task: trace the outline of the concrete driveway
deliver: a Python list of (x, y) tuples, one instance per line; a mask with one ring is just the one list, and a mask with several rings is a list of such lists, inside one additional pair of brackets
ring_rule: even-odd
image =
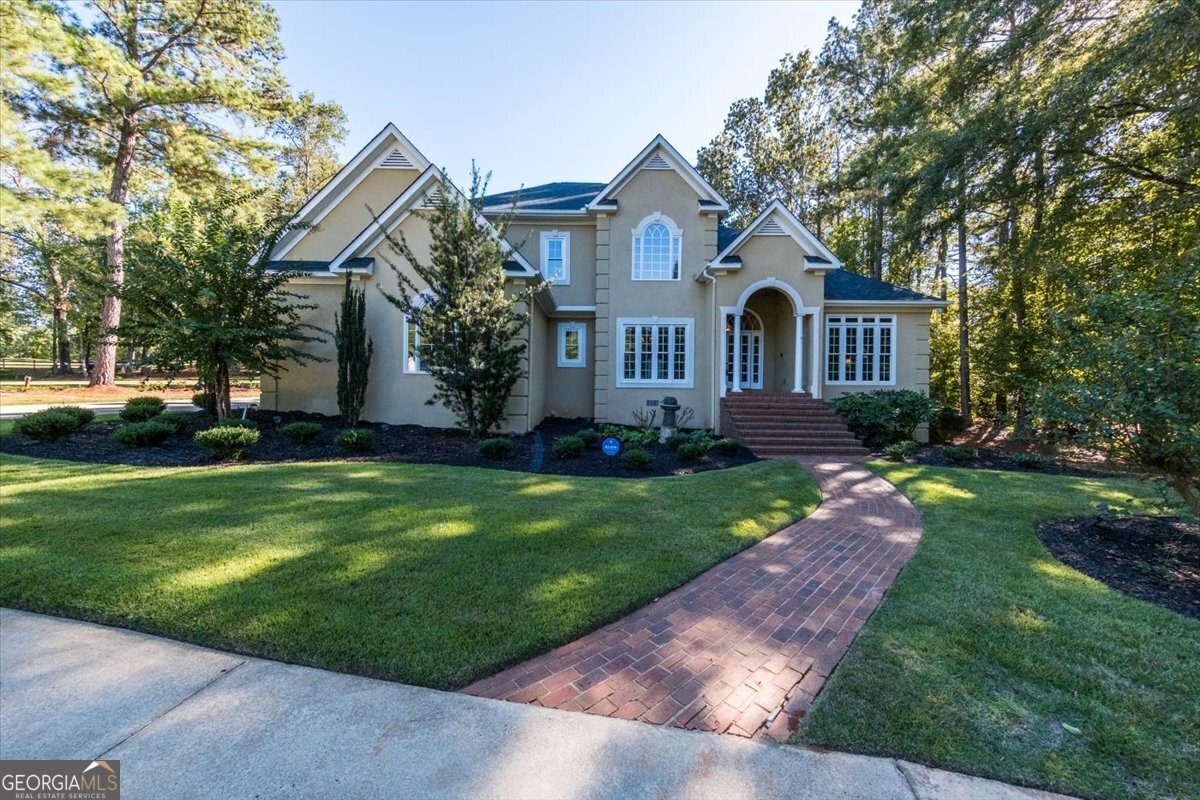
[(0, 758), (120, 758), (124, 798), (334, 797), (509, 798), (749, 798), (915, 800), (1048, 798), (1047, 794), (888, 759), (828, 753), (436, 691), (234, 655), (123, 630), (5, 609), (0, 610)]
[[(25, 404), (0, 404), (0, 419), (15, 419), (53, 407), (64, 405), (75, 405), (92, 410), (98, 415), (116, 413), (123, 409), (125, 404), (123, 400), (115, 402), (79, 403)], [(200, 409), (188, 400), (169, 400), (165, 402), (166, 411), (185, 413), (198, 412)], [(238, 413), (247, 406), (258, 406), (259, 397), (252, 398), (235, 398), (231, 400), (231, 406)]]

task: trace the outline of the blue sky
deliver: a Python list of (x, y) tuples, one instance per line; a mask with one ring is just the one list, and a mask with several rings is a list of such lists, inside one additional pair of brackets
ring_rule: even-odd
[(559, 180), (607, 181), (659, 131), (689, 158), (718, 131), (733, 100), (762, 93), (769, 72), (785, 53), (820, 48), (832, 16), (848, 22), (858, 2), (556, 3), (412, 3), (373, 1), (276, 0), (287, 59), (282, 68), (293, 86), (339, 102), (349, 115), (349, 132), (342, 156), (349, 157), (390, 120), (396, 123), (423, 153), (462, 183), (473, 159), (493, 174), (492, 191)]

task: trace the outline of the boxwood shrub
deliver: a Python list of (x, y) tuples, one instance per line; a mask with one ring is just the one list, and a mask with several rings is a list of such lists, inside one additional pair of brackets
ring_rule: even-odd
[(222, 460), (240, 457), (244, 449), (256, 443), (260, 437), (259, 430), (243, 427), (218, 426), (197, 432), (193, 438), (195, 443), (209, 450), (214, 457)]
[(279, 430), (292, 444), (297, 445), (312, 443), (317, 439), (322, 429), (320, 424), (307, 421), (298, 421), (282, 426)]
[(346, 450), (350, 452), (364, 452), (370, 450), (374, 443), (374, 431), (364, 428), (352, 428), (341, 431), (337, 437), (337, 443)]
[(117, 429), (111, 436), (112, 440), (123, 445), (136, 448), (162, 445), (172, 434), (176, 433), (176, 427), (171, 422), (158, 419), (151, 419), (145, 421), (126, 424)]
[(736, 440), (729, 438), (722, 438), (713, 443), (713, 447), (719, 454), (730, 456), (736, 456), (739, 451), (739, 446)]
[(938, 407), (936, 402), (923, 393), (911, 390), (878, 390), (870, 392), (849, 394), (832, 400), (831, 406), (843, 419), (852, 433), (863, 441), (868, 447), (877, 448), (914, 438), (915, 429), (921, 424), (929, 422)]
[(165, 404), (161, 398), (156, 396), (142, 396), (131, 398), (126, 402), (124, 407), (119, 413), (119, 417), (128, 422), (143, 422), (154, 418), (164, 412)]
[(593, 428), (586, 428), (578, 431), (573, 435), (583, 441), (586, 447), (591, 447), (597, 444), (602, 438), (601, 434)]
[(563, 436), (555, 439), (552, 446), (555, 457), (562, 459), (579, 458), (585, 449), (584, 440), (577, 436)]
[(161, 422), (172, 426), (174, 433), (179, 434), (185, 432), (188, 426), (189, 420), (188, 415), (180, 413), (168, 412), (159, 415), (151, 420), (157, 422)]
[(679, 446), (677, 451), (680, 461), (687, 463), (694, 463), (699, 461), (704, 457), (706, 450), (702, 445), (697, 443), (687, 442)]
[(514, 445), (512, 441), (506, 437), (493, 437), (481, 441), (479, 445), (480, 453), (487, 458), (497, 460), (502, 460), (508, 457), (512, 453)]
[(908, 441), (897, 442), (886, 446), (883, 450), (885, 457), (892, 461), (905, 462), (912, 458), (916, 451), (917, 445), (915, 441), (907, 440)]
[(944, 446), (942, 449), (944, 455), (954, 464), (963, 465), (968, 463), (976, 457), (977, 452), (974, 448), (962, 446)]
[(638, 447), (634, 447), (625, 451), (621, 458), (623, 466), (627, 469), (633, 471), (645, 471), (649, 470), (653, 463), (653, 458), (651, 454), (643, 448)]
[(30, 414), (17, 420), (14, 424), (14, 432), (40, 441), (49, 442), (60, 441), (67, 438), (86, 424), (80, 422), (81, 416), (62, 408), (52, 408)]

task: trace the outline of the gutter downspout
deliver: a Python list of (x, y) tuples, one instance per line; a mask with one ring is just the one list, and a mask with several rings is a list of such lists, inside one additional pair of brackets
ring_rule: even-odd
[(712, 381), (710, 385), (710, 417), (713, 431), (720, 434), (719, 405), (718, 397), (719, 392), (717, 380), (724, 378), (718, 374), (717, 356), (723, 343), (721, 327), (717, 318), (716, 286), (717, 276), (708, 271), (712, 263), (705, 265), (696, 278), (710, 285), (710, 318), (716, 327), (714, 338), (714, 350), (710, 357), (710, 366), (712, 377)]

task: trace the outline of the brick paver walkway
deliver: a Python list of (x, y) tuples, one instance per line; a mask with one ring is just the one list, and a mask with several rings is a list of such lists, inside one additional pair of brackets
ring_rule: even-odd
[(911, 554), (922, 531), (917, 510), (894, 487), (859, 464), (805, 461), (805, 466), (818, 478), (823, 501), (813, 514), (718, 565), (649, 606), (562, 647), (465, 688), (469, 694), (654, 723), (741, 735), (787, 738)]

